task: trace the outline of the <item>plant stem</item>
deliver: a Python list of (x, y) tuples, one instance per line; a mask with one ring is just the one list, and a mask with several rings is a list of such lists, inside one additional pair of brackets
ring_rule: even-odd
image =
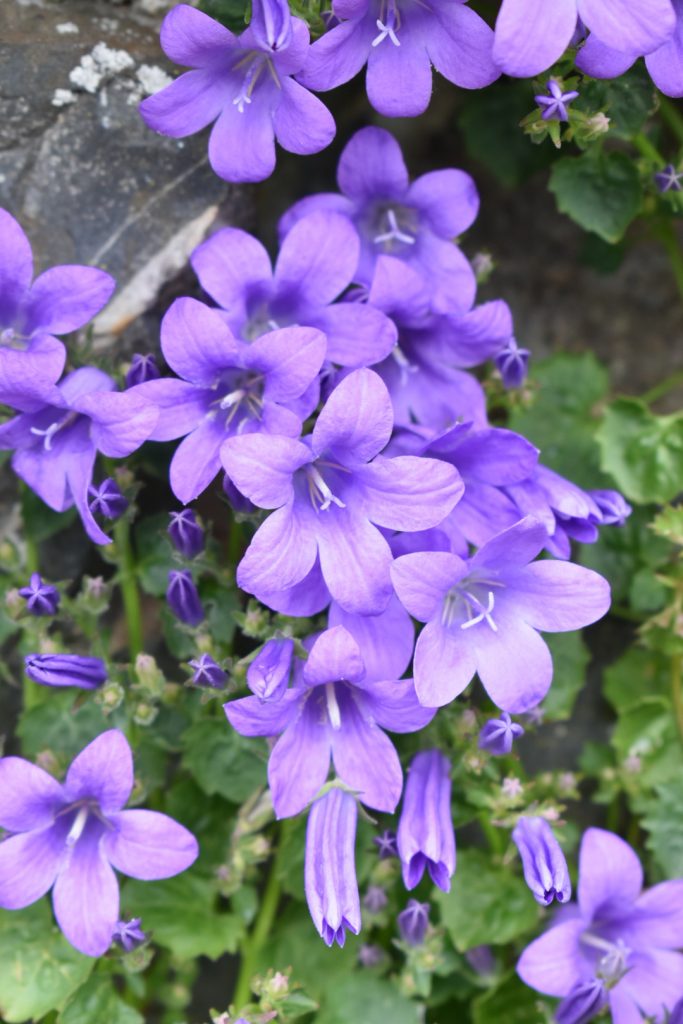
[(35, 540), (30, 536), (24, 527), (24, 534), (26, 561), (27, 576), (39, 571), (39, 553), (38, 546)]
[(505, 838), (497, 828), (484, 818), (480, 818), (479, 821), (489, 846), (492, 852), (496, 856), (500, 856), (504, 851)]
[(116, 524), (114, 528), (114, 534), (119, 572), (119, 582), (121, 590), (127, 627), (130, 660), (134, 661), (143, 648), (141, 603), (137, 585), (135, 560), (130, 537), (130, 522), (124, 515)]
[(683, 385), (683, 370), (679, 370), (655, 385), (642, 396), (642, 401), (648, 404), (652, 404), (669, 392), (679, 386)]
[(683, 255), (672, 221), (668, 220), (660, 220), (655, 227), (655, 234), (664, 247), (667, 253), (680, 295), (683, 299)]
[(634, 144), (641, 154), (652, 161), (659, 166), (665, 164), (665, 160), (654, 145), (646, 135), (640, 133), (633, 138)]
[(280, 864), (283, 847), (282, 836), (280, 844), (273, 858), (259, 913), (252, 931), (243, 944), (240, 968), (233, 1001), (238, 1012), (250, 999), (252, 978), (255, 972), (259, 954), (270, 933), (280, 900), (281, 889), (280, 884)]
[(666, 97), (660, 94), (659, 99), (662, 118), (674, 135), (678, 138), (679, 142), (683, 143), (683, 116), (673, 102)]
[(672, 658), (671, 665), (671, 687), (675, 718), (682, 743), (683, 741), (683, 701), (682, 666), (683, 659), (680, 655), (676, 655)]

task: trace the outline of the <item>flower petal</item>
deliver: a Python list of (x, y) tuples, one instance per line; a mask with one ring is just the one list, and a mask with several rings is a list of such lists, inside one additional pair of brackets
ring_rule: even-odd
[(407, 733), (416, 732), (427, 726), (436, 714), (436, 708), (423, 706), (418, 699), (412, 679), (392, 681), (373, 681), (363, 687), (363, 693), (358, 695), (357, 700), (361, 708), (367, 708), (370, 716), (381, 728), (398, 733)]
[(161, 345), (164, 357), (171, 369), (180, 377), (194, 384), (209, 387), (214, 384), (222, 371), (237, 364), (239, 351), (238, 346), (230, 330), (218, 312), (193, 298), (178, 298), (171, 305), (161, 322)]
[(467, 574), (467, 565), (461, 558), (448, 552), (437, 551), (407, 554), (396, 559), (391, 568), (391, 577), (397, 596), (408, 612), (420, 621), (427, 622), (440, 613), (442, 602), (450, 588)]
[(337, 693), (341, 719), (341, 727), (330, 731), (333, 761), (337, 774), (346, 785), (357, 791), (360, 800), (366, 805), (376, 810), (392, 813), (398, 804), (403, 786), (403, 777), (399, 758), (391, 741), (380, 728), (364, 717), (349, 688), (338, 688)]
[(59, 782), (41, 768), (19, 757), (5, 757), (0, 759), (0, 827), (10, 832), (23, 832), (43, 827), (53, 820), (55, 812), (63, 802), (62, 787)]
[(635, 906), (624, 921), (619, 923), (620, 931), (624, 930), (624, 942), (633, 948), (644, 949), (651, 947), (663, 949), (683, 949), (683, 880), (678, 880), (663, 882), (644, 892), (638, 899)]
[(544, 0), (503, 0), (496, 22), (493, 59), (507, 75), (524, 78), (531, 77), (549, 68), (562, 54), (569, 44), (577, 24), (577, 0), (555, 0), (550, 5)]
[(228, 182), (256, 182), (264, 180), (272, 174), (276, 161), (274, 131), (270, 107), (263, 98), (257, 95), (251, 105), (241, 114), (235, 104), (227, 103), (211, 131), (209, 142), (209, 162), (217, 175)]
[(300, 713), (298, 706), (301, 701), (304, 690), (294, 688), (285, 691), (281, 699), (265, 701), (253, 695), (223, 704), (226, 716), (233, 728), (243, 736), (276, 736), (283, 732)]
[(419, 210), (433, 232), (441, 238), (452, 240), (469, 228), (476, 219), (479, 209), (479, 197), (475, 182), (470, 175), (461, 170), (451, 169), (444, 169), (425, 174), (415, 180), (408, 192), (407, 201)]
[(627, 993), (641, 1014), (652, 1020), (660, 1021), (666, 1019), (665, 1010), (671, 1011), (681, 997), (683, 973), (683, 955), (676, 952), (654, 948), (644, 951), (639, 950), (630, 956), (628, 972), (617, 987)]
[(508, 585), (514, 589), (515, 608), (528, 624), (536, 629), (551, 632), (564, 632), (583, 628), (605, 615), (610, 605), (610, 588), (608, 582), (595, 572), (570, 562), (544, 560), (527, 565), (508, 580)]
[(326, 307), (310, 318), (310, 323), (321, 330), (327, 338), (327, 357), (330, 362), (349, 368), (371, 366), (380, 362), (391, 353), (397, 341), (398, 333), (395, 324), (378, 309), (359, 303), (341, 302)]
[(313, 449), (316, 455), (330, 454), (338, 458), (343, 465), (364, 464), (381, 452), (390, 439), (393, 423), (393, 413), (390, 396), (382, 379), (373, 371), (362, 368), (350, 373), (335, 387), (318, 417), (312, 435)]
[(558, 997), (566, 996), (573, 987), (585, 979), (588, 969), (581, 959), (580, 936), (586, 926), (582, 919), (569, 920), (551, 928), (528, 946), (524, 951), (517, 965), (517, 972), (525, 984), (543, 993)]
[(88, 744), (72, 762), (65, 780), (65, 791), (68, 802), (73, 802), (88, 798), (96, 800), (105, 815), (118, 811), (125, 805), (131, 794), (134, 780), (132, 751), (125, 736), (120, 730), (112, 729), (101, 734)]
[(665, 43), (676, 28), (676, 19), (671, 0), (638, 0), (637, 5), (628, 0), (577, 0), (579, 15), (586, 26), (600, 39), (615, 49), (628, 53), (646, 54)]
[(106, 833), (102, 842), (105, 854), (115, 869), (130, 877), (146, 880), (169, 878), (185, 870), (196, 860), (199, 851), (196, 839), (186, 828), (167, 815), (153, 811), (136, 809), (124, 811), (110, 816), (110, 822), (115, 829)]
[(683, 18), (679, 3), (676, 28), (669, 40), (653, 52), (646, 56), (645, 61), (648, 70), (657, 87), (667, 96), (676, 97), (683, 97)]
[(288, 403), (301, 396), (316, 377), (321, 368), (326, 353), (327, 343), (323, 332), (312, 327), (301, 327), (297, 326), (279, 329), (263, 335), (250, 344), (247, 354), (248, 367), (263, 374), (265, 379), (264, 396), (268, 401)]
[(387, 459), (380, 456), (369, 465), (360, 468), (357, 472), (357, 478), (362, 485), (366, 512), (371, 521), (384, 528), (406, 531), (418, 531), (437, 526), (455, 506), (465, 491), (464, 483), (454, 467), (441, 460), (414, 456), (401, 456)]
[(643, 869), (637, 856), (630, 846), (618, 836), (602, 829), (590, 828), (583, 835), (579, 857), (578, 900), (582, 915), (586, 920), (624, 916), (628, 907), (634, 903), (640, 895), (643, 883)]
[[(476, 663), (471, 645), (464, 632), (446, 628), (436, 619), (427, 623), (418, 637), (415, 650), (414, 665), (415, 687), (419, 702), (430, 709), (448, 704), (464, 690), (471, 681), (476, 671)], [(420, 556), (403, 556), (407, 558)]]
[(293, 816), (301, 812), (316, 795), (327, 779), (330, 763), (330, 746), (329, 727), (325, 718), (321, 717), (315, 696), (311, 695), (305, 702), (297, 719), (287, 728), (274, 747), (269, 760), (268, 775), (276, 816), (280, 818)]
[(543, 548), (547, 540), (547, 533), (544, 526), (532, 516), (527, 516), (513, 526), (494, 537), (476, 553), (471, 562), (473, 570), (489, 568), (502, 572), (524, 568)]
[(313, 687), (317, 685), (342, 680), (353, 682), (360, 680), (365, 676), (365, 667), (360, 649), (354, 637), (342, 626), (335, 626), (319, 634), (312, 647), (303, 668), (303, 677), (308, 686)]
[(322, 574), (333, 598), (346, 610), (354, 613), (371, 615), (378, 614), (385, 609), (392, 595), (392, 588), (389, 571), (392, 559), (389, 545), (380, 532), (364, 517), (348, 510), (334, 507), (317, 516), (316, 529)]
[(427, 52), (437, 71), (452, 83), (467, 89), (478, 89), (489, 85), (500, 76), (500, 70), (494, 61), (493, 54), (494, 34), (486, 22), (473, 10), (464, 4), (453, 3), (437, 5), (435, 23), (426, 40)]
[(171, 138), (184, 138), (201, 130), (218, 118), (229, 102), (225, 83), (212, 70), (193, 70), (184, 73), (160, 91), (143, 100), (139, 108), (140, 114), (146, 124), (152, 129)]
[(343, 194), (356, 200), (370, 200), (377, 199), (388, 200), (404, 198), (409, 188), (409, 177), (399, 144), (390, 132), (382, 128), (370, 126), (361, 129), (354, 134), (345, 147), (340, 158), (337, 173), (338, 186)]
[(600, 41), (597, 37), (591, 33), (577, 54), (575, 64), (577, 68), (592, 77), (603, 79), (607, 78), (618, 77), (631, 67), (637, 58), (635, 54), (624, 53)]
[(220, 420), (207, 418), (185, 437), (178, 447), (171, 462), (170, 471), (170, 483), (176, 497), (184, 504), (188, 504), (201, 494), (211, 483), (221, 468), (220, 451), (226, 436), (225, 426)]
[(17, 220), (7, 211), (0, 208), (0, 324), (3, 328), (12, 327), (23, 302), (24, 297), (30, 286), (33, 274), (33, 260), (30, 242)]
[(366, 681), (396, 679), (401, 677), (412, 659), (414, 643), (414, 629), (411, 619), (396, 597), (392, 596), (387, 608), (378, 615), (372, 616), (357, 615), (346, 611), (334, 601), (330, 607), (328, 617), (328, 626), (343, 626), (354, 637), (360, 648), (366, 670)]
[(65, 265), (48, 269), (35, 280), (26, 299), (26, 334), (46, 333), (63, 334), (79, 329), (89, 322), (108, 302), (117, 283), (108, 273), (93, 267), (73, 265)]
[(42, 335), (35, 339), (28, 350), (22, 351), (0, 346), (0, 404), (5, 404), (21, 412), (31, 412), (39, 410), (45, 404), (46, 396), (62, 373), (66, 358), (65, 346), (58, 340), (47, 335)]
[(295, 472), (311, 460), (310, 450), (299, 441), (291, 438), (255, 434), (229, 438), (221, 447), (221, 460), (226, 473), (241, 493), (259, 507), (268, 509), (281, 507), (293, 499), (293, 488), (292, 479)]
[(551, 684), (553, 672), (552, 658), (545, 642), (537, 632), (523, 621), (516, 613), (516, 608), (505, 604), (499, 599), (492, 616), (497, 626), (497, 631), (493, 631), (485, 621), (466, 631), (473, 649), (478, 674), (489, 696), (498, 707), (511, 713), (521, 713), (537, 705), (545, 696)]
[(150, 436), (158, 420), (158, 412), (155, 406), (142, 395), (131, 390), (127, 392), (101, 392), (87, 395), (72, 404), (74, 408), (91, 418), (90, 436), (94, 446), (105, 455), (112, 458), (124, 458), (139, 448)]
[(366, 88), (369, 101), (378, 112), (388, 117), (409, 117), (421, 115), (428, 107), (432, 91), (432, 69), (419, 22), (423, 20), (422, 11), (411, 17), (405, 7), (402, 11), (403, 23), (399, 34), (400, 45), (396, 47), (388, 37), (370, 51), (366, 77)]
[(161, 29), (160, 38), (162, 49), (171, 60), (180, 65), (190, 67), (200, 67), (209, 63), (220, 64), (225, 62), (226, 52), (236, 41), (235, 36), (223, 25), (206, 14), (186, 4), (178, 4), (165, 16)]
[(92, 818), (88, 822), (82, 835), (70, 849), (67, 862), (61, 869), (53, 889), (53, 908), (58, 924), (68, 941), (79, 951), (93, 957), (103, 956), (111, 944), (113, 932), (119, 917), (119, 889), (115, 875), (104, 854), (102, 846), (102, 825), (98, 822), (91, 824)]
[(319, 152), (330, 144), (336, 133), (334, 118), (325, 105), (315, 96), (291, 77), (285, 77), (281, 80), (282, 98), (274, 116), (274, 125), (275, 135), (282, 148), (292, 153), (305, 155)]
[(317, 92), (325, 92), (349, 81), (361, 70), (367, 60), (375, 23), (360, 19), (342, 23), (326, 33), (311, 46), (303, 70), (297, 74), (297, 80), (304, 86)]
[(55, 835), (55, 830), (50, 827), (41, 831), (29, 831), (6, 839), (0, 843), (0, 907), (7, 910), (17, 910), (28, 906), (45, 895), (55, 882), (64, 848), (61, 834)]
[(208, 411), (211, 393), (207, 390), (174, 378), (165, 378), (147, 381), (131, 389), (129, 394), (139, 396), (156, 407), (158, 416), (155, 426), (150, 435), (150, 440), (161, 441), (172, 440), (190, 433), (201, 422)]
[(304, 509), (293, 502), (289, 502), (271, 514), (259, 528), (253, 538), (237, 569), (237, 581), (239, 586), (250, 593), (285, 590), (300, 582), (312, 568), (317, 554), (316, 538)]
[(249, 296), (261, 292), (266, 293), (271, 286), (272, 272), (270, 257), (261, 243), (247, 232), (234, 228), (225, 228), (214, 234), (193, 251), (190, 261), (203, 289), (221, 306), (237, 318), (246, 318), (246, 303)]
[(358, 263), (360, 241), (353, 225), (347, 217), (336, 213), (316, 212), (298, 221), (284, 238), (275, 267), (275, 279), (278, 295), (298, 309), (310, 307), (314, 310), (333, 301), (352, 281)]

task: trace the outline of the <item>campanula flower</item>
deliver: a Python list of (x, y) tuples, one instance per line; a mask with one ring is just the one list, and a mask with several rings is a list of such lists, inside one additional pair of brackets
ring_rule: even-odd
[(512, 833), (512, 838), (518, 850), (523, 866), (525, 880), (537, 902), (547, 906), (555, 900), (559, 903), (567, 903), (571, 897), (572, 888), (565, 856), (548, 822), (540, 817), (521, 817)]
[(456, 867), (456, 850), (450, 802), (451, 791), (450, 764), (448, 758), (437, 750), (427, 750), (413, 757), (408, 773), (397, 837), (398, 852), (402, 863), (403, 881), (408, 890), (415, 888), (427, 869), (433, 882), (446, 893), (450, 890), (450, 880)]
[(542, 120), (569, 121), (568, 105), (580, 95), (575, 89), (564, 93), (559, 83), (551, 78), (547, 83), (548, 95), (543, 94), (533, 97), (542, 111)]
[(107, 668), (103, 661), (97, 657), (67, 654), (27, 654), (24, 659), (26, 675), (35, 682), (45, 686), (60, 687), (72, 686), (88, 690), (96, 689), (107, 680)]
[(591, 828), (583, 836), (579, 858), (578, 907), (562, 911), (557, 923), (528, 946), (518, 962), (517, 972), (526, 984), (543, 993), (565, 999), (577, 996), (579, 986), (595, 981), (604, 983), (614, 1024), (631, 1024), (644, 1016), (662, 1022), (666, 1011), (672, 1012), (683, 991), (683, 954), (674, 951), (683, 948), (683, 879), (664, 882), (643, 891), (643, 871), (636, 854), (624, 840), (602, 829)]
[(112, 478), (107, 478), (98, 485), (91, 485), (88, 490), (90, 512), (94, 515), (99, 514), (110, 520), (114, 520), (118, 518), (125, 512), (129, 505), (128, 501), (122, 493), (116, 481)]
[(133, 788), (133, 758), (128, 742), (119, 730), (110, 730), (95, 738), (72, 762), (63, 785), (34, 764), (17, 757), (0, 758), (0, 826), (10, 834), (0, 844), (0, 906), (11, 911), (29, 906), (52, 889), (52, 903), (57, 922), (69, 942), (82, 953), (94, 957), (103, 955), (111, 944), (119, 919), (119, 888), (113, 869), (135, 878), (148, 880), (172, 877), (187, 868), (195, 861), (198, 851), (196, 840), (185, 828), (163, 813), (138, 809), (123, 810)]
[(262, 700), (279, 700), (287, 688), (294, 654), (294, 641), (289, 638), (277, 638), (267, 641), (250, 664), (247, 670), (247, 684), (254, 694)]
[(513, 723), (509, 714), (503, 710), (498, 718), (488, 720), (482, 728), (479, 735), (479, 748), (485, 750), (495, 756), (504, 756), (511, 753), (514, 739), (524, 735), (524, 728), (517, 723)]
[(562, 1001), (558, 1007), (555, 1016), (556, 1024), (588, 1024), (608, 1003), (607, 993), (603, 981), (597, 978), (578, 983)]
[(195, 685), (219, 689), (223, 688), (227, 680), (227, 675), (223, 669), (219, 666), (211, 656), (206, 653), (202, 653), (199, 658), (191, 660), (189, 664), (194, 670), (192, 681)]
[(149, 127), (174, 138), (187, 137), (215, 122), (209, 138), (209, 161), (217, 176), (232, 182), (256, 182), (268, 178), (276, 166), (275, 139), (288, 151), (303, 155), (317, 152), (329, 145), (335, 134), (334, 120), (325, 106), (293, 77), (304, 68), (309, 52), (309, 32), (304, 20), (290, 17), (287, 0), (253, 0), (251, 25), (238, 37), (204, 13), (181, 3), (168, 13), (161, 27), (161, 45), (168, 58), (190, 69), (165, 88), (141, 102), (140, 113)]
[(51, 616), (56, 614), (61, 598), (58, 590), (53, 586), (44, 582), (38, 572), (32, 574), (28, 585), (19, 589), (19, 595), (26, 600), (26, 608), (29, 613), (36, 616)]
[(168, 576), (168, 584), (166, 594), (166, 599), (169, 607), (174, 616), (182, 622), (192, 626), (197, 626), (205, 617), (205, 612), (190, 570), (170, 570)]
[(587, 492), (591, 499), (597, 504), (601, 518), (601, 524), (623, 526), (626, 520), (632, 514), (632, 508), (619, 492), (612, 490), (592, 490)]
[(314, 924), (327, 946), (332, 946), (335, 942), (341, 947), (345, 945), (346, 930), (358, 935), (361, 927), (360, 904), (355, 868), (355, 841), (357, 817), (357, 806), (354, 797), (335, 787), (312, 805), (308, 819), (305, 855), (305, 887), (307, 902)]
[(130, 367), (126, 374), (125, 381), (126, 387), (129, 388), (149, 380), (158, 379), (161, 374), (154, 355), (135, 353), (132, 358)]
[(397, 922), (402, 939), (411, 946), (418, 946), (423, 943), (429, 922), (429, 904), (410, 899), (405, 908), (397, 917)]
[(205, 544), (205, 536), (204, 531), (197, 521), (195, 514), (192, 510), (187, 508), (179, 511), (170, 512), (170, 523), (167, 531), (174, 548), (186, 558), (193, 559), (203, 551)]

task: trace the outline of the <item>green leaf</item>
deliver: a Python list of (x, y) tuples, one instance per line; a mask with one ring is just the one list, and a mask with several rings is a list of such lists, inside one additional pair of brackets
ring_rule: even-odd
[(570, 717), (576, 698), (585, 682), (587, 665), (590, 659), (590, 654), (579, 632), (550, 634), (544, 637), (552, 654), (554, 669), (552, 685), (543, 703), (545, 718), (552, 720), (562, 720)]
[(36, 545), (41, 543), (69, 526), (77, 517), (77, 511), (74, 507), (62, 513), (55, 512), (50, 508), (29, 488), (22, 487), (21, 501), (22, 519), (26, 533)]
[(619, 715), (636, 707), (646, 698), (661, 697), (667, 699), (669, 694), (669, 665), (668, 660), (644, 649), (635, 647), (630, 649), (604, 672), (603, 694)]
[(630, 499), (642, 503), (662, 503), (672, 500), (680, 491), (683, 478), (683, 415), (655, 416), (641, 400), (621, 397), (609, 406), (597, 436), (600, 448), (602, 468), (613, 476), (618, 488)]
[(138, 554), (137, 572), (140, 585), (146, 593), (159, 597), (164, 596), (168, 583), (168, 574), (171, 569), (178, 568), (178, 563), (173, 554), (173, 550), (166, 532), (169, 521), (168, 514), (159, 514), (139, 521), (135, 524), (134, 531), (135, 548)]
[(211, 881), (189, 871), (179, 876), (162, 882), (127, 882), (122, 903), (133, 913), (141, 918), (146, 931), (151, 931), (153, 941), (170, 949), (173, 954), (181, 959), (190, 960), (203, 955), (215, 960), (226, 952), (235, 953), (244, 934), (244, 924), (237, 915), (217, 911), (216, 906), (216, 894)]
[(480, 850), (468, 849), (459, 852), (457, 870), (450, 893), (437, 892), (436, 899), (440, 906), (442, 919), (457, 950), (464, 952), (476, 946), (487, 944), (499, 945), (533, 929), (538, 920), (539, 912), (538, 907), (522, 879), (510, 871), (494, 866)]
[(679, 778), (656, 788), (656, 800), (648, 802), (648, 806), (641, 825), (649, 834), (646, 845), (652, 851), (659, 866), (667, 878), (683, 878), (683, 789)]
[(679, 546), (683, 546), (683, 505), (669, 506), (661, 510), (661, 511), (651, 523), (651, 528), (658, 536), (662, 537)]
[(202, 790), (208, 795), (218, 794), (234, 803), (243, 803), (258, 787), (265, 787), (267, 782), (266, 771), (265, 748), (261, 749), (253, 740), (242, 737), (224, 721), (206, 720), (195, 723), (182, 736), (184, 751), (182, 765), (191, 773)]
[(284, 971), (291, 966), (293, 980), (303, 985), (305, 991), (317, 1000), (321, 1000), (330, 986), (340, 982), (352, 972), (357, 963), (358, 948), (362, 940), (348, 934), (344, 949), (335, 948), (332, 955), (320, 938), (312, 922), (307, 909), (299, 904), (290, 904), (278, 918), (278, 928), (270, 935), (270, 941), (261, 949), (257, 970), (263, 973), (269, 968)]
[(655, 90), (651, 79), (644, 65), (639, 62), (628, 71), (617, 78), (607, 81), (585, 81), (581, 87), (581, 98), (577, 106), (587, 111), (604, 111), (610, 119), (609, 131), (611, 136), (630, 140), (641, 131), (646, 121), (656, 108), (657, 103)]
[(418, 1024), (422, 1017), (419, 1007), (404, 996), (388, 981), (366, 974), (355, 973), (331, 982), (325, 988), (321, 1009), (316, 1018), (316, 1024), (349, 1024), (354, 1021), (370, 1024)]
[(581, 562), (600, 573), (609, 580), (612, 590), (612, 598), (615, 603), (627, 602), (631, 599), (634, 578), (644, 567), (655, 570), (667, 563), (671, 550), (670, 545), (651, 531), (650, 526), (652, 512), (650, 508), (636, 506), (623, 527), (609, 527), (602, 530), (596, 544), (582, 546)]
[(514, 973), (506, 977), (497, 987), (488, 991), (474, 1000), (472, 1006), (472, 1024), (538, 1024), (545, 1024), (552, 1019), (550, 1004), (532, 989), (526, 986)]
[(86, 981), (94, 966), (95, 960), (76, 951), (66, 940), (53, 922), (47, 902), (43, 900), (22, 911), (0, 911), (0, 1019), (7, 1024), (38, 1020), (52, 1010), (62, 1008), (71, 995)]
[(642, 191), (638, 170), (632, 159), (620, 152), (598, 152), (592, 150), (578, 157), (563, 157), (552, 167), (549, 188), (555, 195), (558, 208), (587, 231), (592, 231), (608, 242), (615, 243), (619, 241), (629, 225), (639, 212), (642, 199)]
[(248, 0), (201, 0), (198, 6), (203, 11), (220, 22), (233, 31), (238, 33), (244, 30), (247, 24), (250, 7)]
[(115, 716), (105, 717), (102, 708), (91, 699), (83, 697), (82, 692), (75, 696), (73, 691), (61, 691), (45, 688), (45, 698), (42, 703), (22, 714), (17, 729), (22, 742), (22, 751), (25, 757), (33, 758), (46, 748), (71, 759), (88, 743), (102, 732), (116, 724)]
[(59, 1016), (57, 1024), (93, 1024), (98, 1021), (104, 1024), (144, 1024), (144, 1017), (120, 998), (114, 986), (113, 977), (96, 976), (90, 978), (70, 999), (65, 1008)]

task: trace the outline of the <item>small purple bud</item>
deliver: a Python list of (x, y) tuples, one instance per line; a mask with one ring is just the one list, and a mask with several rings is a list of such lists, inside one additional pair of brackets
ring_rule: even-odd
[(108, 519), (114, 520), (120, 517), (128, 507), (129, 503), (122, 493), (114, 478), (107, 478), (99, 486), (91, 485), (88, 490), (90, 511), (95, 515), (100, 514)]
[(576, 984), (558, 1006), (555, 1017), (557, 1024), (588, 1024), (607, 1004), (608, 999), (604, 984), (598, 979), (590, 979)]
[(171, 521), (167, 530), (171, 541), (176, 550), (185, 557), (190, 559), (194, 558), (204, 550), (205, 542), (204, 530), (196, 521), (195, 513), (190, 509), (181, 509), (183, 510), (169, 513)]
[(512, 722), (509, 713), (503, 711), (498, 718), (488, 720), (480, 731), (479, 738), (479, 748), (485, 750), (495, 756), (502, 756), (511, 753), (514, 739), (523, 735), (525, 730), (518, 724)]
[(199, 658), (189, 662), (189, 665), (195, 670), (192, 681), (195, 685), (219, 689), (223, 688), (227, 680), (227, 675), (215, 661), (211, 656), (206, 653), (202, 653)]
[(388, 900), (386, 892), (381, 886), (371, 885), (368, 888), (363, 900), (363, 905), (372, 913), (377, 913), (386, 907)]
[(530, 350), (518, 346), (515, 338), (511, 337), (505, 345), (494, 358), (494, 362), (502, 377), (504, 386), (508, 389), (515, 389), (521, 387), (527, 377), (530, 354)]
[(358, 960), (361, 966), (365, 968), (377, 967), (385, 961), (386, 956), (383, 949), (379, 946), (370, 944), (362, 944), (358, 952)]
[(481, 976), (488, 976), (494, 974), (496, 969), (496, 962), (489, 945), (481, 945), (468, 950), (465, 954), (465, 958), (474, 971)]
[(551, 78), (547, 83), (547, 88), (550, 95), (538, 95), (534, 97), (536, 102), (542, 111), (542, 120), (570, 121), (567, 106), (579, 96), (579, 92), (575, 90), (564, 93), (559, 83)]
[(125, 382), (126, 388), (130, 388), (148, 381), (160, 378), (161, 374), (154, 355), (135, 353), (132, 358), (130, 367), (125, 378)]
[(60, 594), (55, 587), (44, 582), (38, 573), (33, 573), (30, 578), (29, 584), (19, 590), (19, 595), (27, 601), (27, 611), (34, 616), (50, 616), (56, 614), (60, 601)]
[(404, 941), (413, 946), (421, 945), (425, 937), (429, 920), (429, 904), (410, 899), (405, 908), (398, 916), (397, 921), (400, 933)]
[(107, 670), (104, 662), (95, 657), (66, 654), (34, 654), (25, 655), (25, 674), (36, 683), (47, 686), (60, 687), (72, 686), (88, 690), (96, 689), (107, 680)]
[(269, 640), (258, 653), (247, 669), (247, 684), (254, 694), (262, 700), (279, 700), (287, 689), (294, 650), (294, 640), (287, 638)]
[(402, 863), (404, 885), (409, 891), (417, 886), (427, 868), (434, 883), (445, 892), (450, 891), (450, 880), (456, 868), (456, 850), (450, 803), (451, 789), (450, 764), (447, 758), (437, 750), (422, 751), (414, 757), (408, 773), (397, 837), (398, 852)]
[(668, 164), (661, 170), (654, 174), (654, 180), (660, 193), (665, 193), (669, 191), (673, 191), (678, 192), (683, 190), (683, 171), (678, 171), (673, 164)]
[(683, 998), (681, 998), (675, 1005), (671, 1013), (668, 1024), (683, 1024)]
[(119, 921), (116, 925), (113, 933), (112, 940), (118, 942), (128, 954), (145, 942), (147, 937), (140, 927), (141, 922), (141, 918), (134, 918), (127, 922)]
[(170, 570), (168, 576), (168, 585), (166, 593), (166, 599), (173, 614), (181, 621), (194, 627), (204, 620), (205, 614), (198, 592), (189, 570)]
[(253, 0), (250, 27), (253, 36), (258, 46), (275, 52), (285, 49), (289, 46), (292, 38), (292, 27), (290, 10), (288, 0)]
[(336, 941), (340, 947), (344, 946), (347, 929), (357, 935), (361, 927), (360, 904), (355, 868), (355, 840), (357, 817), (357, 805), (353, 797), (336, 787), (312, 805), (308, 818), (305, 855), (305, 889), (309, 910), (316, 928), (328, 947)]
[(632, 508), (618, 491), (611, 490), (593, 490), (587, 492), (599, 508), (601, 516), (600, 521), (602, 525), (623, 525), (632, 512)]
[(390, 829), (386, 829), (378, 836), (373, 837), (373, 842), (378, 848), (378, 854), (380, 859), (385, 859), (398, 856), (397, 840), (396, 833)]
[(537, 902), (542, 905), (549, 905), (555, 898), (560, 903), (566, 903), (571, 897), (572, 888), (565, 857), (547, 821), (540, 817), (521, 817), (512, 833), (512, 838), (521, 857), (525, 881)]

